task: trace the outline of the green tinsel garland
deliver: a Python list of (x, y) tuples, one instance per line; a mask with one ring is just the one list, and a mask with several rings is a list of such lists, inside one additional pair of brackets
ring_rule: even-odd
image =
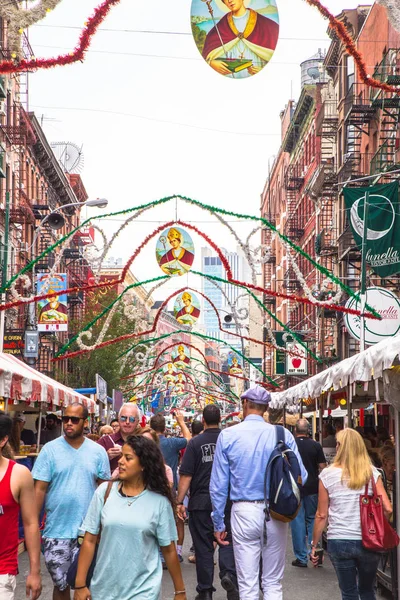
[[(179, 199), (211, 212), (215, 212), (224, 215), (252, 221), (260, 221), (294, 249), (298, 253), (309, 261), (316, 269), (334, 282), (351, 297), (359, 300), (359, 294), (357, 294), (326, 268), (314, 261), (311, 257), (267, 220), (263, 218), (234, 212), (214, 207), (193, 199), (180, 195), (174, 195), (165, 197), (161, 199), (144, 204), (140, 206), (95, 217), (97, 219), (103, 219), (128, 214), (132, 212), (141, 210), (161, 205), (175, 199)], [(91, 222), (94, 218), (89, 218), (39, 255), (36, 259), (32, 261), (18, 273), (11, 278), (3, 288), (0, 288), (0, 292), (5, 292), (16, 279), (21, 275), (31, 270), (34, 265), (72, 236), (82, 228)], [(366, 304), (366, 309), (376, 316), (381, 317), (374, 308)]]

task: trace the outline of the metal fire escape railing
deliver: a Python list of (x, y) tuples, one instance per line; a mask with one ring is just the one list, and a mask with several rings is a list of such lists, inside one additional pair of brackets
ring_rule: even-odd
[(298, 210), (297, 204), (299, 197), (299, 193), (304, 184), (304, 177), (301, 169), (301, 165), (297, 164), (290, 164), (285, 171), (284, 183), (286, 194), (286, 213), (285, 234), (294, 239), (300, 239), (304, 233), (304, 224)]
[[(400, 103), (400, 95), (395, 93), (372, 89), (371, 92), (371, 100), (373, 108), (380, 109), (380, 127), (379, 146), (371, 161), (370, 172), (371, 175), (382, 172), (394, 170), (399, 164), (399, 159), (398, 155), (399, 145)], [(375, 70), (373, 77), (383, 83), (387, 83), (391, 85), (398, 86), (400, 91), (400, 48), (391, 48), (386, 53), (381, 62)]]

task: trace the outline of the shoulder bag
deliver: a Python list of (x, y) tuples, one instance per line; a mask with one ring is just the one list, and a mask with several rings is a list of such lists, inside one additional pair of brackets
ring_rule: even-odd
[(378, 494), (376, 485), (373, 475), (371, 479), (372, 489), (372, 495), (368, 494), (369, 483), (366, 484), (365, 493), (360, 496), (360, 508), (362, 539), (363, 546), (368, 550), (378, 552), (382, 552), (398, 547), (400, 539), (396, 532), (389, 523), (385, 517), (383, 509), (382, 496)]
[[(68, 569), (67, 576), (67, 582), (69, 586), (73, 589), (75, 588), (75, 582), (77, 574), (78, 564), (80, 552), (80, 547)], [(101, 536), (101, 524), (100, 529), (98, 536), (95, 553), (87, 574), (86, 584), (89, 588), (96, 564), (97, 554)], [(115, 481), (109, 481), (106, 492), (105, 492), (103, 508), (106, 503), (111, 491), (112, 486)]]

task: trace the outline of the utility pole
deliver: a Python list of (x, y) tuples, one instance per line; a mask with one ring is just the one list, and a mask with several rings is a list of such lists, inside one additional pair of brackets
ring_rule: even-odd
[[(4, 246), (3, 253), (3, 268), (1, 280), (1, 284), (2, 290), (0, 299), (2, 306), (5, 302), (6, 298), (5, 287), (7, 283), (8, 277), (8, 268), (9, 246), (9, 237), (10, 215), (10, 192), (6, 192), (5, 224)], [(5, 312), (3, 309), (0, 314), (0, 352), (3, 352), (4, 346), (5, 324)]]
[(366, 262), (367, 242), (368, 226), (369, 204), (369, 191), (367, 190), (365, 195), (364, 206), (363, 234), (361, 254), (361, 279), (360, 302), (360, 309), (361, 313), (360, 320), (360, 352), (365, 351), (365, 320), (366, 290)]

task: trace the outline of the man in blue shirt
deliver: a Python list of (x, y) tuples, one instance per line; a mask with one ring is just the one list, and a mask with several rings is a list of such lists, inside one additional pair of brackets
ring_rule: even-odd
[[(227, 544), (224, 513), (228, 494), (233, 503), (231, 518), (232, 535), (240, 598), (244, 600), (259, 600), (260, 559), (262, 558), (262, 584), (264, 600), (282, 600), (282, 582), (285, 564), (285, 557), (288, 532), (288, 524), (272, 519), (266, 523), (268, 543), (264, 544), (265, 507), (264, 490), (264, 478), (269, 458), (276, 445), (276, 432), (274, 426), (266, 423), (263, 417), (271, 398), (270, 394), (259, 385), (242, 394), (244, 421), (240, 424), (222, 431), (217, 442), (210, 484), (210, 492), (213, 509), (212, 515), (217, 542), (223, 545)], [(301, 469), (303, 484), (307, 479), (307, 472), (304, 467), (295, 441), (291, 433), (285, 429), (285, 442), (296, 454)]]
[[(150, 426), (158, 435), (160, 443), (160, 448), (166, 464), (170, 467), (173, 473), (174, 483), (174, 490), (178, 489), (178, 467), (181, 450), (185, 449), (192, 437), (190, 432), (184, 421), (184, 418), (181, 412), (175, 410), (175, 418), (181, 430), (183, 437), (172, 437), (166, 438), (165, 433), (166, 425), (164, 416), (159, 413), (150, 419)], [(184, 540), (184, 523), (178, 518), (177, 525), (178, 534), (177, 551), (179, 561), (183, 562), (182, 552), (182, 548)]]
[(110, 468), (106, 451), (98, 444), (84, 437), (83, 433), (88, 417), (87, 408), (77, 403), (67, 407), (62, 418), (64, 435), (46, 444), (37, 459), (32, 474), (34, 478), (38, 515), (45, 503), (46, 522), (43, 534), (43, 551), (46, 565), (54, 583), (53, 600), (70, 600), (70, 592), (67, 582), (68, 570), (78, 550), (78, 533), (91, 501), (97, 485), (110, 478)]

